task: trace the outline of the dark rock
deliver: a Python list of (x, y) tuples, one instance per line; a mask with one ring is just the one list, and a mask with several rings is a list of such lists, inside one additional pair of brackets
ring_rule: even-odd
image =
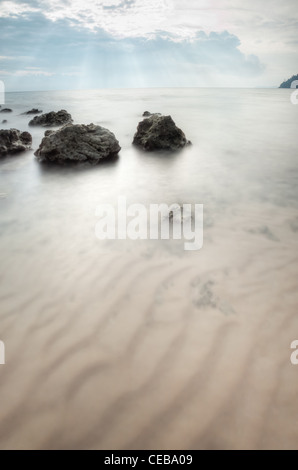
[(2, 123), (2, 124), (6, 124), (8, 121), (7, 120), (3, 120)]
[(0, 110), (1, 113), (8, 113), (13, 112), (13, 110), (9, 108), (4, 108)]
[(35, 126), (50, 127), (61, 126), (72, 122), (72, 118), (71, 115), (64, 110), (61, 110), (57, 112), (52, 112), (40, 115), (41, 116), (36, 116), (29, 122), (29, 126)]
[(40, 110), (36, 109), (38, 108), (34, 108), (26, 112), (22, 113), (22, 115), (35, 115), (40, 114), (44, 111)]
[(31, 148), (32, 141), (32, 137), (30, 133), (26, 132), (21, 132), (16, 129), (11, 129), (9, 130), (0, 130), (0, 155), (1, 157), (11, 153), (15, 153), (20, 152), (27, 150)]
[(159, 150), (176, 150), (190, 144), (182, 130), (176, 126), (171, 116), (163, 116), (158, 114), (154, 114), (147, 118), (146, 118), (138, 124), (138, 128), (133, 140), (133, 144), (139, 146), (148, 151)]
[(29, 146), (32, 144), (32, 137), (30, 133), (26, 131), (24, 132), (22, 132), (20, 137), (21, 137), (22, 142), (26, 145)]
[(119, 152), (121, 148), (113, 133), (102, 127), (93, 124), (85, 125), (77, 125), (69, 124), (56, 131), (47, 132), (35, 154), (40, 161), (55, 161), (59, 163), (66, 162), (83, 162), (87, 161), (95, 163), (104, 158), (115, 156)]
[(46, 130), (44, 134), (44, 136), (48, 136), (56, 132), (53, 130)]

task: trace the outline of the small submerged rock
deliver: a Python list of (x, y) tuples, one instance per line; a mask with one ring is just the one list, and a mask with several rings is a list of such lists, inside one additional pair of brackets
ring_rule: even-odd
[(51, 127), (60, 126), (64, 125), (73, 121), (71, 115), (65, 110), (61, 110), (57, 112), (52, 112), (44, 114), (39, 115), (41, 116), (36, 116), (29, 122), (29, 126), (34, 126)]
[(1, 113), (9, 113), (13, 112), (13, 110), (9, 108), (4, 108), (0, 110)]
[(46, 161), (62, 163), (65, 162), (89, 162), (96, 163), (103, 159), (117, 155), (121, 148), (118, 141), (115, 137), (113, 133), (103, 127), (92, 124), (86, 125), (77, 125), (69, 124), (56, 131), (46, 131), (45, 136), (35, 154), (40, 161)]
[(34, 108), (26, 112), (22, 113), (22, 115), (34, 115), (41, 114), (43, 111), (36, 108)]
[(5, 124), (9, 121), (6, 120), (2, 120), (2, 124)]
[(146, 111), (143, 113), (143, 117), (149, 117), (155, 114), (156, 115), (162, 115), (159, 113), (152, 113), (148, 111)]
[(22, 132), (16, 129), (10, 129), (8, 130), (0, 130), (0, 157), (5, 156), (12, 153), (16, 153), (31, 149), (32, 139), (32, 135), (28, 132)]
[(146, 118), (138, 124), (138, 128), (133, 140), (133, 144), (139, 146), (148, 151), (159, 150), (177, 150), (187, 145), (191, 144), (191, 142), (187, 140), (183, 131), (176, 126), (171, 116), (165, 116), (158, 114), (154, 114), (147, 118)]

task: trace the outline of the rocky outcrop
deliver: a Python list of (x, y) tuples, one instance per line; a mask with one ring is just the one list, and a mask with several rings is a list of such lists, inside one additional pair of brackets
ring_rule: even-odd
[[(298, 81), (298, 74), (296, 75), (294, 75), (289, 79), (285, 81), (281, 84), (279, 88), (291, 88), (292, 86), (291, 86), (294, 81)], [(294, 88), (297, 88), (295, 87), (293, 85), (293, 89)]]
[(168, 150), (175, 151), (191, 143), (186, 138), (182, 130), (176, 126), (171, 116), (163, 116), (159, 114), (154, 114), (147, 118), (146, 118), (138, 124), (138, 128), (133, 140), (133, 144), (139, 146), (148, 151), (159, 150)]
[(68, 112), (64, 110), (61, 110), (57, 112), (52, 112), (36, 116), (29, 122), (29, 126), (33, 126), (52, 127), (61, 126), (72, 122), (72, 118), (71, 116)]
[(36, 108), (34, 108), (26, 112), (22, 113), (22, 115), (34, 115), (41, 114), (43, 111)]
[(9, 113), (13, 112), (13, 110), (9, 108), (4, 108), (0, 110), (1, 113)]
[(9, 154), (21, 152), (27, 150), (31, 148), (32, 141), (32, 137), (30, 133), (26, 132), (21, 132), (16, 129), (11, 129), (7, 130), (0, 130), (0, 157), (5, 156)]
[(75, 125), (69, 124), (56, 131), (46, 131), (45, 136), (35, 154), (40, 161), (59, 162), (57, 163), (70, 162), (89, 162), (96, 163), (103, 159), (117, 155), (121, 148), (113, 133), (102, 127), (93, 124), (85, 125)]

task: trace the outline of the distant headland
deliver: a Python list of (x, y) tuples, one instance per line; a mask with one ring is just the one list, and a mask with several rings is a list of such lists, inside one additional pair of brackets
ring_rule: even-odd
[(281, 84), (279, 88), (291, 88), (291, 83), (296, 80), (298, 80), (298, 73), (297, 75), (293, 75), (291, 78), (286, 81), (285, 81)]

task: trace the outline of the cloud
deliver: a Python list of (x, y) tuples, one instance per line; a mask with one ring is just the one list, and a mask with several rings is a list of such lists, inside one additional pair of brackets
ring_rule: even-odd
[[(171, 33), (165, 30), (157, 30), (149, 36), (139, 37), (115, 38), (104, 30), (92, 31), (88, 29), (77, 29), (72, 27), (67, 20), (50, 21), (39, 14), (34, 14), (31, 21), (8, 19), (0, 21), (0, 27), (9, 47), (9, 55), (22, 54), (19, 61), (6, 61), (6, 69), (11, 73), (10, 87), (14, 89), (31, 87), (33, 82), (28, 79), (41, 77), (40, 85), (43, 89), (46, 87), (61, 88), (64, 82), (68, 88), (138, 87), (157, 86), (220, 86), (224, 83), (232, 84), (232, 77), (237, 77), (238, 83), (261, 74), (264, 69), (257, 56), (244, 54), (239, 49), (240, 39), (226, 31), (219, 33), (213, 32), (195, 31), (192, 38), (183, 38), (178, 34)], [(18, 27), (12, 28), (13, 22)]]
[(55, 75), (55, 73), (42, 70), (39, 70), (37, 67), (36, 69), (30, 70), (16, 70), (13, 74), (18, 77), (33, 76), (38, 76), (49, 77)]
[(135, 5), (136, 1), (137, 0), (123, 0), (118, 3), (113, 2), (113, 4), (111, 4), (105, 5), (103, 1), (103, 10), (120, 10), (132, 8)]
[[(298, 16), (295, 0), (250, 0), (249, 4), (239, 0), (187, 0), (187, 2), (180, 0), (49, 0), (29, 0), (21, 2), (13, 0), (2, 2), (0, 6), (0, 16), (23, 16), (29, 13), (39, 13), (51, 21), (55, 21), (67, 19), (74, 27), (83, 27), (94, 31), (103, 30), (115, 37), (143, 37), (160, 30), (165, 30), (185, 38), (192, 38), (195, 31), (200, 30), (208, 33), (212, 31), (219, 32), (226, 30), (239, 36), (243, 33), (245, 38), (244, 42), (252, 43), (260, 38), (263, 42), (269, 30), (271, 42), (284, 36), (293, 37), (295, 25), (297, 26)], [(273, 30), (275, 34), (274, 39), (272, 35)]]
[[(171, 0), (28, 0), (19, 2), (11, 0), (0, 3), (0, 38), (1, 70), (8, 72), (27, 71), (27, 75), (23, 75), (22, 87), (28, 77), (28, 87), (31, 67), (38, 67), (40, 71), (51, 75), (39, 75), (46, 85), (55, 87), (60, 86), (53, 78), (63, 76), (68, 87), (141, 86), (218, 86), (222, 84), (248, 86), (258, 85), (277, 86), (284, 77), (297, 71), (292, 69), (298, 58), (296, 43), (297, 39), (298, 17), (295, 0), (262, 0), (252, 0), (245, 4), (239, 0)], [(19, 86), (17, 74), (11, 86)]]
[(40, 9), (39, 7), (37, 8), (30, 6), (30, 4), (26, 3), (21, 3), (13, 1), (2, 1), (0, 7), (0, 18), (25, 16), (30, 13), (39, 11)]
[(40, 68), (34, 67), (29, 67), (23, 70), (0, 70), (0, 75), (19, 77), (35, 76), (38, 77), (40, 76), (45, 77), (49, 77), (55, 75), (55, 73), (39, 69)]
[(247, 54), (253, 54), (294, 51), (298, 24), (298, 13), (295, 0), (251, 0), (245, 3), (241, 0), (177, 0), (44, 0), (28, 0), (20, 2), (13, 0), (1, 2), (0, 7), (0, 17), (13, 17), (32, 18), (35, 13), (52, 22), (67, 21), (75, 29), (85, 29), (95, 32), (104, 31), (115, 38), (152, 37), (159, 29), (178, 36), (181, 40), (194, 38), (197, 30), (201, 30), (207, 33), (228, 31), (241, 39), (241, 50)]
[(166, 0), (118, 0), (102, 1), (86, 0), (83, 2), (80, 0), (73, 0), (70, 2), (62, 2), (58, 0), (40, 0), (39, 3), (45, 16), (52, 21), (55, 21), (67, 18), (74, 27), (83, 27), (94, 31), (99, 30), (103, 30), (117, 38), (136, 37), (145, 36), (149, 34), (166, 21), (167, 13), (171, 8), (170, 1)]
[(26, 60), (30, 58), (29, 56), (0, 56), (0, 60), (5, 61), (13, 61)]
[[(168, 68), (167, 72), (179, 76), (181, 73), (178, 68), (193, 68), (202, 70), (208, 68), (210, 73), (212, 70), (214, 75), (223, 74), (235, 74), (239, 76), (252, 76), (259, 75), (264, 69), (257, 56), (243, 54), (238, 48), (240, 44), (239, 38), (226, 31), (220, 33), (212, 32), (208, 34), (203, 31), (197, 31), (194, 38), (190, 39), (182, 39), (176, 35), (167, 33), (166, 31), (158, 31), (151, 40), (144, 38), (127, 39), (122, 42), (126, 45), (128, 52), (138, 59), (138, 66), (146, 69), (151, 66), (155, 71)], [(198, 77), (193, 84), (195, 86), (200, 80), (202, 83), (202, 77)]]

